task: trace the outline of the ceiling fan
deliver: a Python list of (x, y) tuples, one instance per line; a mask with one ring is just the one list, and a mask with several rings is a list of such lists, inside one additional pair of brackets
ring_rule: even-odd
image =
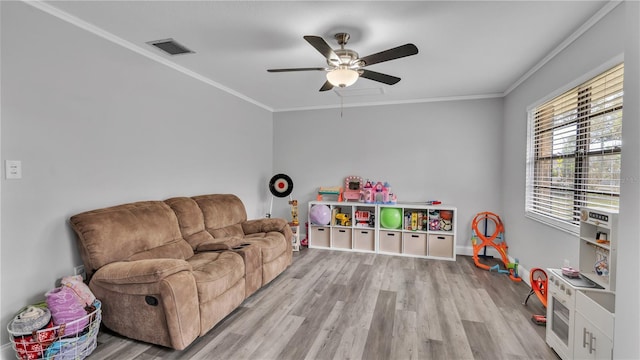
[(357, 80), (360, 77), (390, 85), (396, 84), (401, 78), (365, 69), (365, 67), (375, 64), (417, 54), (418, 50), (416, 46), (410, 43), (360, 58), (358, 53), (350, 49), (346, 49), (345, 46), (350, 38), (349, 33), (337, 33), (334, 36), (341, 48), (333, 50), (322, 37), (309, 35), (303, 37), (306, 41), (325, 57), (328, 67), (293, 68), (273, 69), (267, 69), (268, 72), (318, 71), (326, 71), (326, 76), (327, 80), (322, 86), (319, 91), (325, 91), (330, 90), (335, 86), (342, 87), (346, 87), (354, 84)]

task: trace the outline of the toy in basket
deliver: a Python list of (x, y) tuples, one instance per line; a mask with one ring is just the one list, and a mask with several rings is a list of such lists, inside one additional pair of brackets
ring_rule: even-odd
[[(86, 315), (78, 319), (55, 327), (50, 313), (45, 304), (31, 305), (17, 315), (7, 326), (13, 348), (16, 353), (17, 359), (29, 360), (42, 359), (60, 360), (65, 359), (84, 359), (94, 351), (97, 345), (97, 337), (101, 321), (101, 302), (96, 299)], [(66, 329), (78, 329), (78, 331), (70, 335), (66, 333)], [(81, 329), (77, 324), (84, 324)], [(38, 325), (39, 329), (35, 330)]]

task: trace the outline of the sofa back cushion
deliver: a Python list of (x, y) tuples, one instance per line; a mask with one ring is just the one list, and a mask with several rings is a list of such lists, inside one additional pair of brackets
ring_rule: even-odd
[(176, 197), (165, 200), (165, 203), (169, 205), (176, 215), (180, 228), (182, 234), (185, 239), (187, 239), (195, 234), (205, 231), (203, 214), (197, 203), (192, 198), (186, 197)]
[(212, 234), (214, 238), (221, 238), (239, 236), (245, 236), (241, 224), (247, 220), (247, 216), (245, 208), (241, 200), (236, 196), (232, 194), (212, 194), (208, 195), (203, 195), (191, 197), (198, 205), (202, 212), (205, 229)]
[(201, 244), (206, 243), (210, 244), (216, 241), (211, 234), (205, 229), (204, 218), (202, 211), (196, 202), (191, 197), (176, 197), (165, 200), (165, 201), (172, 209), (176, 215), (183, 238), (191, 245), (193, 249), (197, 249)]
[(79, 249), (85, 265), (85, 269), (89, 275), (99, 268), (112, 262), (156, 258), (187, 259), (194, 255), (190, 245), (183, 239), (175, 213), (168, 205), (161, 201), (145, 201), (115, 206), (86, 212), (75, 215), (70, 218), (71, 225), (78, 236)]

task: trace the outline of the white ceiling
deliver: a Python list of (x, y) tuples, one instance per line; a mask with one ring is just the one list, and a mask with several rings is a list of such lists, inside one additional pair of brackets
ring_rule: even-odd
[[(361, 57), (407, 43), (414, 43), (419, 49), (418, 55), (372, 65), (368, 69), (402, 78), (401, 82), (391, 86), (361, 78), (343, 93), (344, 107), (360, 104), (430, 101), (445, 98), (479, 98), (500, 96), (514, 88), (528, 73), (589, 24), (602, 13), (607, 1), (297, 1), (50, 1), (34, 5), (107, 38), (273, 111), (340, 106), (341, 96), (334, 91), (318, 92), (325, 80), (323, 71), (268, 73), (267, 68), (326, 67), (325, 58), (303, 39), (303, 35), (321, 35), (333, 48), (339, 48), (332, 36), (339, 31), (352, 34), (347, 47), (358, 52)], [(188, 55), (169, 56), (150, 46), (147, 41), (172, 38), (196, 52)], [(361, 95), (369, 91), (377, 94)]]

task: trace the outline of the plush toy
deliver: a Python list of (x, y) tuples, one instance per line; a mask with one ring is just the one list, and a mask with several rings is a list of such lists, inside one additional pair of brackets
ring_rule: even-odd
[(451, 231), (452, 229), (452, 224), (451, 220), (449, 220), (441, 219), (439, 223), (440, 230), (447, 231)]
[(435, 231), (440, 230), (440, 220), (438, 219), (430, 219), (429, 222), (429, 230)]
[(44, 350), (55, 340), (56, 334), (56, 330), (47, 330), (45, 329), (53, 327), (53, 323), (51, 313), (44, 303), (37, 305), (30, 305), (17, 314), (9, 324), (8, 329), (13, 338), (15, 345), (15, 349), (19, 359), (26, 360), (44, 359)]
[(81, 300), (85, 306), (91, 306), (96, 299), (94, 295), (86, 284), (84, 283), (81, 275), (75, 275), (73, 276), (69, 276), (63, 277), (61, 281), (61, 285), (65, 286), (70, 287)]

